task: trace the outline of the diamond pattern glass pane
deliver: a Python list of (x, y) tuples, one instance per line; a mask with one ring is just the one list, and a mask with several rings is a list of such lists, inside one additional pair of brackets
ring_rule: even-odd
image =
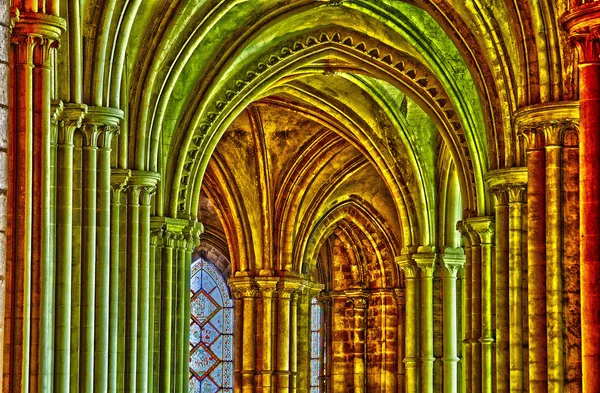
[(233, 382), (233, 338), (233, 302), (224, 278), (219, 270), (210, 262), (200, 258), (192, 264), (191, 273), (191, 291), (190, 346), (190, 366), (189, 389), (190, 393), (211, 393), (232, 392)]
[(318, 303), (316, 298), (313, 298), (311, 304), (311, 371), (310, 379), (311, 387), (311, 393), (321, 393), (320, 380), (324, 367), (325, 356), (322, 337), (323, 337), (323, 328), (322, 311), (321, 307)]

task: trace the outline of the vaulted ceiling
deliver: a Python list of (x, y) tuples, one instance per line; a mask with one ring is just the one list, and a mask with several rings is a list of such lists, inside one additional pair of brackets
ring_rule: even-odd
[[(69, 40), (69, 48), (61, 52), (66, 57), (80, 42), (85, 62), (63, 70), (60, 97), (121, 108), (126, 114), (115, 148), (119, 167), (160, 172), (161, 176), (154, 214), (193, 218), (202, 206), (200, 219), (227, 235), (230, 251), (248, 245), (232, 222), (246, 222), (253, 241), (260, 239), (261, 251), (251, 257), (240, 252), (235, 263), (242, 270), (268, 250), (268, 242), (282, 247), (280, 252), (300, 254), (310, 249), (310, 233), (334, 204), (355, 195), (371, 203), (398, 239), (393, 247), (440, 246), (449, 225), (443, 220), (449, 210), (442, 204), (459, 203), (466, 216), (490, 214), (490, 203), (482, 176), (489, 170), (523, 164), (519, 141), (512, 127), (514, 113), (520, 106), (576, 98), (576, 64), (557, 19), (567, 8), (566, 0), (529, 1), (371, 0), (315, 1), (314, 0), (174, 0), (174, 1), (94, 0), (61, 3), (70, 26), (81, 27), (79, 40)], [(278, 219), (289, 221), (291, 233), (283, 233), (284, 228), (254, 228), (256, 222), (281, 224)], [(263, 217), (251, 208), (267, 202), (280, 217)], [(315, 224), (296, 240), (298, 224), (307, 220)], [(456, 178), (460, 203), (445, 193)], [(226, 180), (238, 193), (218, 186)], [(352, 167), (352, 176), (344, 176), (342, 168)], [(209, 209), (221, 219), (204, 217)], [(280, 265), (291, 259), (275, 256)], [(68, 29), (75, 38), (79, 29)], [(286, 194), (294, 186), (299, 192)], [(296, 249), (296, 241), (306, 243)]]

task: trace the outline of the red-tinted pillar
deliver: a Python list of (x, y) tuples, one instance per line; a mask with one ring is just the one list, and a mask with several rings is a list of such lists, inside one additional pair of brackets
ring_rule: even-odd
[(564, 28), (569, 32), (573, 44), (579, 49), (580, 69), (580, 180), (581, 263), (580, 267), (581, 281), (581, 308), (583, 393), (600, 392), (600, 290), (600, 217), (600, 48), (600, 2), (576, 6), (563, 17)]

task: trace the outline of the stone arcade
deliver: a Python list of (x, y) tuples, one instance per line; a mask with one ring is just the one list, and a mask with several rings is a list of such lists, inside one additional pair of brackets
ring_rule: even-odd
[(106, 392), (365, 393), (509, 393), (533, 392), (600, 393), (600, 1), (591, 0), (0, 0), (0, 294), (3, 392), (102, 393)]

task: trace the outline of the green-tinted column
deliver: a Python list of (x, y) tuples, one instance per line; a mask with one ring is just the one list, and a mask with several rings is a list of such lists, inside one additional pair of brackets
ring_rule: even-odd
[(94, 381), (94, 392), (106, 392), (108, 388), (109, 342), (110, 308), (110, 261), (111, 239), (111, 170), (110, 166), (111, 144), (112, 136), (118, 130), (110, 125), (103, 125), (101, 129), (98, 145), (97, 192), (97, 255), (95, 301), (95, 314)]
[(135, 184), (128, 185), (127, 228), (127, 237), (128, 243), (126, 281), (126, 310), (125, 314), (126, 326), (125, 351), (125, 392), (136, 392), (137, 348), (138, 343), (137, 338), (139, 297), (138, 299), (139, 275), (139, 249), (140, 211), (139, 199), (142, 188), (142, 186)]
[(79, 388), (82, 393), (92, 393), (94, 389), (94, 331), (96, 314), (95, 309), (96, 269), (96, 247), (97, 241), (96, 237), (97, 179), (97, 161), (98, 139), (100, 132), (97, 124), (83, 124), (82, 173), (82, 223), (81, 282), (81, 322), (80, 371)]
[(405, 349), (405, 356), (403, 360), (405, 369), (406, 393), (419, 392), (419, 357), (418, 348), (419, 338), (418, 334), (420, 327), (418, 322), (420, 319), (418, 313), (419, 305), (418, 301), (419, 297), (419, 270), (417, 266), (409, 255), (403, 255), (396, 258), (397, 262), (404, 273), (405, 279), (405, 297), (406, 301), (405, 310)]
[(56, 203), (57, 207), (56, 224), (56, 276), (55, 299), (56, 308), (55, 327), (54, 385), (54, 392), (59, 393), (68, 393), (70, 384), (71, 316), (72, 247), (73, 219), (73, 136), (76, 129), (81, 126), (81, 121), (86, 109), (84, 106), (73, 106), (64, 108), (59, 120), (58, 131), (57, 162), (57, 180)]
[(137, 350), (136, 373), (136, 390), (139, 392), (147, 392), (149, 371), (148, 369), (150, 352), (149, 351), (149, 342), (150, 338), (149, 333), (150, 297), (150, 217), (151, 199), (157, 189), (152, 186), (143, 186), (140, 194), (139, 235), (139, 257), (138, 264), (139, 268), (138, 275), (138, 309)]
[(185, 283), (185, 297), (186, 301), (183, 304), (183, 318), (184, 322), (183, 329), (183, 343), (180, 352), (182, 358), (183, 368), (182, 381), (184, 392), (189, 384), (190, 368), (189, 369), (190, 351), (189, 339), (190, 333), (191, 305), (191, 258), (193, 247), (199, 244), (199, 239), (196, 233), (191, 233), (187, 232), (185, 239), (184, 274), (183, 282)]
[(457, 331), (457, 322), (458, 318), (457, 311), (457, 287), (456, 282), (459, 271), (463, 268), (466, 256), (458, 254), (445, 254), (442, 256), (443, 276), (443, 344), (444, 354), (442, 359), (444, 372), (443, 385), (443, 393), (458, 393), (458, 364)]
[(160, 311), (161, 293), (160, 289), (161, 269), (162, 264), (161, 257), (162, 238), (164, 233), (162, 229), (152, 228), (150, 242), (150, 252), (149, 256), (150, 260), (150, 284), (149, 288), (150, 298), (149, 327), (149, 344), (148, 351), (149, 355), (148, 366), (148, 392), (157, 392), (159, 387), (158, 382), (158, 377), (159, 365), (158, 360), (160, 356), (159, 350), (160, 346), (159, 336), (160, 330)]
[[(37, 387), (32, 376), (31, 390), (49, 391), (53, 389), (54, 324), (55, 255), (53, 251), (52, 200), (53, 175), (52, 160), (52, 140), (50, 119), (51, 115), (51, 104), (50, 100), (51, 86), (51, 69), (50, 58), (53, 47), (57, 44), (56, 40), (37, 37), (34, 52), (33, 89), (33, 116), (34, 148), (33, 167), (34, 190), (33, 213), (39, 219), (34, 221), (34, 248), (39, 250), (34, 256), (33, 265), (37, 264), (35, 259), (39, 257), (40, 271), (36, 274), (34, 266), (33, 284), (32, 325), (32, 355), (38, 357), (32, 360), (32, 374), (35, 373), (35, 365), (39, 362)], [(35, 295), (38, 291), (35, 287), (39, 285), (39, 299)], [(39, 354), (34, 348), (39, 344)]]
[(182, 236), (178, 243), (177, 253), (178, 255), (177, 262), (178, 266), (177, 273), (177, 301), (176, 352), (175, 351), (176, 363), (176, 386), (176, 392), (183, 392), (187, 387), (187, 378), (189, 371), (189, 365), (185, 355), (185, 346), (189, 346), (188, 339), (185, 335), (186, 327), (186, 322), (189, 326), (189, 314), (186, 314), (186, 304), (190, 304), (190, 299), (189, 282), (186, 282), (186, 246), (187, 242)]
[(109, 317), (109, 343), (108, 356), (109, 360), (108, 367), (108, 391), (112, 393), (118, 392), (118, 364), (119, 320), (119, 300), (120, 296), (119, 287), (120, 274), (119, 270), (120, 262), (120, 247), (121, 201), (122, 193), (125, 189), (129, 171), (125, 170), (113, 170), (111, 176), (111, 191), (110, 234), (111, 238), (110, 243), (110, 270)]
[(474, 369), (473, 356), (472, 311), (472, 282), (473, 240), (466, 222), (461, 221), (457, 224), (457, 228), (461, 233), (463, 239), (465, 252), (465, 266), (462, 283), (464, 296), (462, 300), (464, 312), (463, 317), (464, 324), (463, 345), (464, 355), (463, 359), (464, 365), (463, 369), (464, 377), (464, 391), (467, 393), (474, 393), (473, 386), (473, 374), (472, 370)]
[(161, 325), (160, 348), (161, 353), (160, 362), (159, 387), (159, 392), (164, 393), (168, 393), (172, 392), (173, 380), (172, 370), (173, 362), (172, 352), (173, 346), (172, 325), (174, 304), (174, 289), (175, 285), (174, 278), (174, 244), (175, 240), (172, 233), (167, 232), (164, 236), (164, 241), (162, 249), (162, 274)]
[(420, 315), (421, 319), (420, 334), (420, 349), (421, 369), (420, 371), (421, 393), (433, 393), (433, 368), (435, 359), (433, 354), (433, 279), (436, 266), (436, 254), (414, 254), (413, 257), (420, 270)]

